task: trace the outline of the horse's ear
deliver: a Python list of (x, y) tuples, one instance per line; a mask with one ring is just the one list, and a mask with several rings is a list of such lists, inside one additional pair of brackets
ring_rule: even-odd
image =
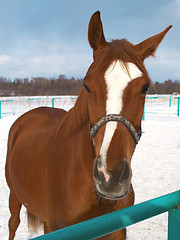
[(150, 56), (154, 56), (157, 48), (158, 46), (161, 42), (166, 34), (172, 26), (171, 24), (169, 27), (168, 27), (163, 31), (158, 34), (151, 37), (136, 45), (135, 46), (136, 49), (142, 57), (143, 59), (143, 60), (148, 57)]
[(94, 51), (94, 52), (100, 49), (105, 46), (106, 42), (103, 31), (103, 27), (100, 16), (100, 12), (98, 11), (91, 16), (91, 17), (88, 28), (88, 37), (89, 43), (91, 47)]

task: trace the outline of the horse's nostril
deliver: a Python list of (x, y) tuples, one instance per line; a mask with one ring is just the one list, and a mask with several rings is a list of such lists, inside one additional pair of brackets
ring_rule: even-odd
[(101, 162), (100, 157), (96, 162), (94, 166), (94, 176), (97, 182), (100, 184), (101, 184), (103, 180), (104, 183), (104, 181), (107, 182), (110, 180), (111, 174), (106, 171), (106, 169), (105, 165)]
[(100, 173), (101, 171), (104, 177), (106, 182), (108, 182), (110, 178), (110, 174), (108, 173), (107, 172), (104, 165), (100, 166), (102, 167), (97, 167), (97, 168)]
[(124, 164), (121, 175), (120, 176), (119, 180), (119, 184), (123, 184), (128, 178), (129, 180), (130, 174), (130, 168), (127, 162), (125, 161), (122, 163)]
[(124, 185), (126, 182), (130, 180), (130, 177), (131, 173), (130, 168), (127, 162), (128, 161), (123, 161), (119, 166), (118, 170), (110, 171), (112, 172), (107, 171), (106, 167), (102, 162), (100, 158), (98, 158), (95, 163), (94, 168), (94, 176), (95, 182), (99, 185), (104, 188), (113, 188)]

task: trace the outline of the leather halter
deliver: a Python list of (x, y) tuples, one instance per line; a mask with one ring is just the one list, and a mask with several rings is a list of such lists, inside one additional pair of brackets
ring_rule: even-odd
[(100, 128), (101, 127), (105, 124), (110, 121), (114, 121), (121, 122), (124, 126), (128, 127), (127, 128), (130, 132), (135, 142), (136, 145), (140, 139), (141, 135), (141, 131), (139, 132), (137, 132), (133, 125), (132, 126), (131, 122), (121, 115), (117, 114), (109, 114), (105, 116), (98, 121), (96, 122), (94, 126), (91, 126), (91, 123), (90, 126), (90, 133), (92, 140)]

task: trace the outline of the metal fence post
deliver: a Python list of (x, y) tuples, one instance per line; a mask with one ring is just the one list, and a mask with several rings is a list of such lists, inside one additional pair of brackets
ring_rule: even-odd
[(54, 100), (56, 99), (52, 98), (52, 108), (54, 108)]
[(178, 97), (177, 102), (177, 115), (179, 118), (180, 114), (180, 97)]
[(171, 97), (170, 95), (169, 102), (169, 107), (171, 107)]
[(145, 119), (145, 105), (144, 103), (144, 107), (142, 120), (144, 121)]
[(52, 108), (54, 108), (55, 103), (55, 99), (61, 99), (61, 97), (55, 97), (57, 98), (52, 98)]
[(176, 208), (178, 209), (174, 209), (168, 212), (168, 240), (179, 240), (180, 238), (180, 208)]

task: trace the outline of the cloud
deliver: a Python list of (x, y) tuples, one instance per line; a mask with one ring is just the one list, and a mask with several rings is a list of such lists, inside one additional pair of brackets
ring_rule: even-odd
[(52, 54), (54, 55), (44, 56), (38, 56), (31, 59), (30, 60), (27, 64), (28, 64), (28, 68), (32, 68), (34, 73), (34, 74), (44, 76), (57, 76), (60, 74), (65, 74), (70, 77), (70, 76), (81, 77), (79, 76), (84, 76), (91, 61), (91, 59), (89, 56), (81, 55), (62, 55)]
[(35, 77), (39, 76), (44, 77), (56, 77), (60, 75), (60, 74), (64, 74), (68, 77), (83, 77), (85, 74), (92, 60), (89, 56), (83, 55), (62, 55), (54, 54), (52, 55), (38, 56), (34, 57), (21, 59), (22, 58), (15, 58), (11, 56), (4, 55), (0, 56), (0, 68), (1, 76), (13, 79), (16, 77), (23, 78), (27, 77), (31, 78), (32, 76)]
[[(0, 75), (4, 77), (11, 78), (12, 80), (17, 77), (22, 78), (29, 77), (27, 78), (36, 77), (57, 77), (61, 74), (64, 74), (68, 77), (84, 77), (92, 61), (91, 54), (78, 54), (75, 50), (75, 53), (61, 54), (60, 53), (56, 54), (52, 53), (43, 55), (31, 55), (15, 57), (10, 55), (0, 55)], [(155, 59), (151, 57), (146, 60), (145, 64), (150, 75), (153, 81), (157, 81), (161, 82), (170, 79), (175, 80), (180, 78), (180, 51), (172, 48), (160, 48), (157, 52)]]
[(162, 82), (166, 77), (175, 78), (180, 78), (179, 67), (180, 60), (177, 55), (180, 51), (179, 44), (179, 37), (180, 0), (170, 0), (157, 1), (153, 0), (148, 3), (142, 0), (132, 1), (121, 1), (115, 0), (113, 5), (111, 1), (105, 5), (103, 0), (96, 1), (94, 0), (88, 3), (81, 0), (74, 2), (67, 0), (60, 1), (56, 0), (52, 2), (47, 0), (31, 1), (16, 0), (12, 1), (8, 0), (2, 2), (0, 20), (0, 75), (11, 78), (20, 77), (42, 76), (49, 77), (57, 76), (60, 74), (64, 74), (68, 76), (83, 77), (85, 74), (92, 60), (92, 52), (88, 46), (87, 35), (87, 29), (89, 20), (92, 13), (97, 10), (101, 10), (105, 35), (107, 39), (124, 37), (133, 43), (137, 43), (150, 36), (161, 31), (170, 24), (174, 25), (173, 29), (170, 31), (161, 45), (161, 49), (169, 47), (168, 52), (157, 50), (157, 59), (151, 59), (147, 61), (147, 66), (150, 70), (150, 75)]
[(168, 8), (171, 12), (171, 13), (176, 14), (176, 17), (180, 18), (180, 1), (178, 0), (176, 0), (169, 5), (170, 7), (170, 9)]
[(0, 65), (4, 65), (9, 63), (12, 59), (10, 56), (6, 55), (1, 55), (0, 58)]
[[(180, 18), (180, 1), (178, 0), (172, 0), (174, 1), (170, 1), (170, 3), (164, 4), (162, 8), (160, 9), (159, 13), (159, 17), (162, 18), (164, 19), (162, 20), (179, 20)], [(166, 16), (166, 18), (163, 17)]]
[(178, 80), (180, 79), (180, 51), (170, 48), (172, 49), (160, 49), (157, 51), (156, 58), (154, 58), (150, 57), (150, 58), (146, 60), (145, 64), (149, 73), (151, 77), (153, 82), (157, 81), (161, 82), (167, 80), (167, 79)]

